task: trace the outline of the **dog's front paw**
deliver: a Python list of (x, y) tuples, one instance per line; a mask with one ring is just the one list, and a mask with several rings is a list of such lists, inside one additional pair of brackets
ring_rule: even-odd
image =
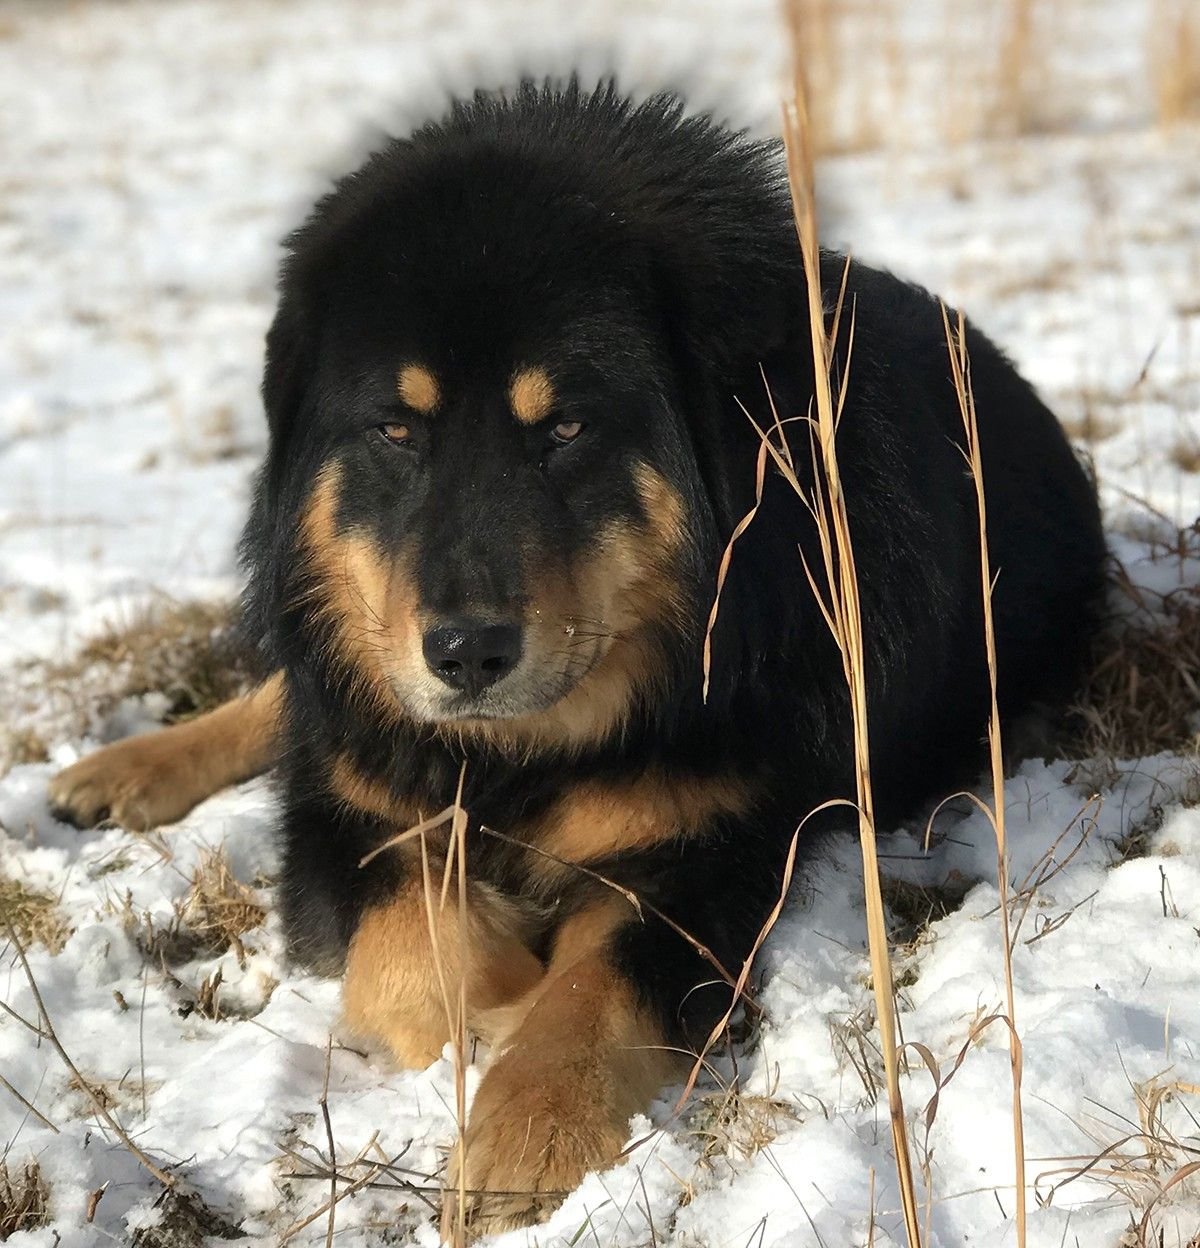
[(179, 820), (197, 801), (191, 773), (193, 769), (186, 755), (175, 749), (169, 731), (134, 737), (100, 749), (63, 770), (51, 780), (48, 789), (51, 811), (57, 818), (81, 828), (89, 828), (107, 819), (129, 830), (142, 831)]
[(516, 1050), (505, 1054), (483, 1079), (471, 1111), (464, 1149), (452, 1156), (443, 1214), (443, 1235), (448, 1238), (458, 1216), (460, 1180), (466, 1192), (464, 1213), (467, 1233), (473, 1238), (543, 1221), (588, 1173), (614, 1164), (627, 1140), (630, 1114), (626, 1096), (613, 1084), (614, 1073), (580, 1053), (579, 1060), (551, 1061), (552, 1055), (534, 1055)]

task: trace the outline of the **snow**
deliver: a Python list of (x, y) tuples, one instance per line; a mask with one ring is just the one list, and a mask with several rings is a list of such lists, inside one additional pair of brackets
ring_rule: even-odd
[[(74, 930), (60, 952), (30, 948), (31, 970), (64, 1047), (143, 1148), (171, 1165), (252, 1242), (270, 1242), (325, 1201), (328, 1180), (295, 1178), (327, 1147), (320, 1108), (329, 1038), (337, 1029), (338, 985), (289, 970), (270, 903), (272, 798), (264, 781), (221, 794), (161, 835), (73, 831), (48, 816), (44, 786), (53, 771), (95, 743), (68, 726), (86, 694), (56, 686), (50, 666), (151, 601), (228, 600), (238, 588), (232, 554), (263, 432), (256, 387), (279, 239), (326, 184), (379, 136), (436, 110), (448, 90), (503, 83), (516, 67), (619, 66), (636, 92), (682, 82), (694, 100), (763, 131), (776, 125), (784, 46), (774, 4), (535, 0), (335, 4), (333, 0), (54, 4), (27, 2), (0, 15), (0, 123), (8, 159), (0, 215), (0, 321), (0, 680), (8, 726), (46, 733), (52, 762), (16, 766), (0, 779), (0, 877), (55, 896)], [(1032, 135), (979, 138), (994, 84), (970, 66), (994, 63), (999, 17), (965, 19), (948, 0), (919, 0), (855, 28), (869, 55), (843, 57), (842, 153), (822, 162), (818, 185), (827, 240), (921, 281), (962, 306), (1010, 352), (1096, 462), (1114, 551), (1148, 599), (1200, 583), (1200, 563), (1169, 554), (1162, 533), (1200, 511), (1200, 127), (1155, 123), (1143, 49), (1157, 4), (1045, 5)], [(1196, 1147), (1200, 1048), (1200, 787), (1195, 755), (1024, 765), (1006, 783), (1017, 1021), (1022, 1036), (1030, 1248), (1116, 1248)], [(857, 846), (840, 843), (805, 875), (764, 953), (760, 1042), (737, 1056), (738, 1108), (730, 1122), (715, 1082), (679, 1117), (670, 1090), (630, 1135), (643, 1142), (618, 1169), (588, 1178), (544, 1227), (506, 1237), (503, 1244), (892, 1246), (905, 1242), (872, 1014)], [(1004, 1001), (993, 830), (980, 812), (958, 807), (939, 816), (926, 854), (923, 824), (887, 831), (878, 847), (888, 877), (953, 899), (897, 956), (903, 1036), (937, 1063), (943, 1085), (928, 1122), (934, 1079), (915, 1047), (903, 1083), (929, 1248), (1015, 1245), (1008, 1038), (996, 1015)], [(20, 1245), (100, 1246), (158, 1220), (155, 1184), (96, 1117), (50, 1045), (14, 1018), (39, 1017), (21, 966), (9, 949), (0, 969), (0, 1072), (46, 1122), (0, 1087), (0, 1149), (12, 1168), (36, 1156), (50, 1188), (51, 1224), (8, 1241)], [(414, 1075), (334, 1042), (329, 1056), (328, 1105), (338, 1158), (395, 1159), (418, 1187), (438, 1172), (455, 1131), (451, 1056)], [(205, 852), (221, 848), (269, 915), (241, 944), (167, 965), (144, 955), (147, 917), (167, 928)], [(337, 1205), (338, 1243), (437, 1243), (431, 1212), (412, 1191), (366, 1186)], [(1200, 1229), (1200, 1190), (1194, 1178), (1169, 1189), (1150, 1214), (1155, 1244), (1185, 1248)], [(219, 970), (221, 1019), (193, 1008), (198, 991)], [(119, 709), (126, 728), (162, 711), (150, 697)], [(323, 1216), (290, 1242), (322, 1242)], [(1187, 1146), (1160, 1155), (1140, 1132)], [(89, 1194), (103, 1187), (93, 1223), (84, 1220)]]

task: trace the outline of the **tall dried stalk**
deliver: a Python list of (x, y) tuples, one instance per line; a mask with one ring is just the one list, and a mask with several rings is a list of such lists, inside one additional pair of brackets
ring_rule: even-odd
[(1015, 998), (1012, 971), (1012, 944), (1004, 790), (1003, 751), (997, 692), (997, 668), (992, 598), (995, 582), (988, 552), (986, 499), (975, 403), (971, 385), (964, 319), (961, 312), (953, 328), (943, 305), (942, 314), (952, 373), (966, 438), (965, 454), (976, 495), (983, 617), (990, 692), (988, 736), (993, 803), (991, 807), (981, 804), (995, 834), (1011, 1071), (1014, 1162), (1017, 1206), (1016, 1217), (1018, 1245), (1024, 1248), (1026, 1241), (1026, 1204), (1025, 1157), (1022, 1101), (1023, 1049), (1016, 1025)]
[[(836, 432), (845, 385), (844, 376), (836, 412), (832, 385), (833, 339), (826, 333), (813, 183), (812, 138), (808, 123), (807, 88), (800, 56), (800, 0), (788, 0), (787, 11), (794, 56), (793, 96), (784, 109), (784, 135), (788, 176), (806, 280), (815, 387), (814, 457), (815, 483), (809, 505), (818, 524), (827, 593), (817, 595), (840, 652), (851, 701), (855, 760), (855, 782), (868, 931), (868, 944), (887, 1087), (890, 1122), (909, 1248), (920, 1248), (921, 1236), (901, 1087), (893, 983), (876, 846), (867, 708), (865, 653), (861, 609), (847, 507), (837, 459)], [(833, 325), (835, 338), (842, 304), (840, 298)], [(811, 585), (818, 589), (813, 571), (806, 566)], [(776, 415), (776, 432), (782, 437), (782, 427)]]
[[(424, 903), (434, 965), (453, 1049), (458, 1167), (453, 1209), (443, 1206), (442, 1239), (454, 1248), (463, 1248), (467, 1241), (466, 1212), (466, 1085), (467, 1021), (466, 984), (469, 953), (468, 934), (466, 841), (467, 817), (462, 802), (466, 768), (465, 762), (460, 772), (454, 803), (450, 810), (451, 830), (440, 890), (433, 883), (425, 829), (419, 833)], [(447, 958), (442, 946), (442, 921), (452, 879), (457, 876), (457, 984), (447, 972)]]
[(175, 1188), (177, 1178), (141, 1149), (115, 1118), (90, 1082), (85, 1079), (63, 1045), (51, 1020), (28, 960), (25, 948), (12, 922), (6, 918), (4, 922), (7, 936), (20, 962), (38, 1013), (39, 1024), (31, 1028), (49, 1041), (72, 1076), (74, 1082), (91, 1101), (97, 1117), (102, 1120), (136, 1161), (167, 1189)]
[(1037, 45), (1035, 40), (1033, 0), (1009, 0), (1006, 13), (1007, 26), (1002, 39), (993, 122), (994, 130), (1022, 134), (1028, 130), (1030, 122), (1031, 79), (1036, 68)]
[(1191, 0), (1154, 0), (1148, 24), (1148, 64), (1152, 91), (1160, 124), (1170, 126), (1200, 114), (1200, 16)]

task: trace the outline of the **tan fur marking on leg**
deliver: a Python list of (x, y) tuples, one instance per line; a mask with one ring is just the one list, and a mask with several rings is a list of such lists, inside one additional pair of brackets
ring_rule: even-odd
[[(423, 883), (418, 869), (389, 902), (366, 910), (351, 942), (343, 991), (345, 1021), (356, 1031), (382, 1039), (402, 1067), (423, 1068), (435, 1061), (451, 1034), (435, 958)], [(525, 917), (521, 910), (485, 886), (469, 887), (465, 969), (468, 1024), (476, 1013), (497, 1009), (530, 990), (544, 972), (541, 964), (525, 944)], [(432, 899), (435, 932), (442, 962), (441, 971), (453, 1002), (464, 974), (463, 947), (455, 889), (441, 905), (439, 867)]]
[[(627, 902), (607, 899), (569, 919), (561, 928), (546, 978), (507, 1016), (520, 1019), (499, 1058), (486, 1074), (474, 1101), (465, 1141), (466, 1188), (480, 1194), (471, 1197), (470, 1220), (472, 1234), (491, 1233), (541, 1220), (591, 1170), (611, 1166), (626, 1143), (631, 1115), (641, 1112), (678, 1067), (679, 1059), (666, 1048), (659, 1026), (640, 1006), (631, 985), (612, 967), (608, 954), (613, 934), (632, 914)], [(455, 1178), (464, 1159), (454, 1158), (443, 1222), (444, 1231), (453, 1219)]]
[(415, 411), (425, 415), (430, 414), (436, 410), (441, 400), (440, 389), (436, 376), (425, 366), (411, 362), (400, 369), (397, 379), (397, 392), (402, 402)]
[(328, 785), (334, 795), (355, 809), (402, 827), (413, 827), (425, 817), (412, 801), (396, 796), (386, 783), (364, 773), (348, 755), (340, 754), (333, 759), (328, 775)]
[[(700, 834), (721, 816), (744, 814), (752, 805), (753, 791), (749, 782), (727, 777), (670, 776), (654, 771), (626, 783), (586, 782), (575, 787), (549, 810), (527, 840), (566, 863), (581, 863), (622, 852), (647, 848), (674, 838)], [(537, 855), (532, 866), (540, 874), (556, 875), (570, 869)]]
[(556, 397), (552, 382), (545, 370), (539, 367), (520, 369), (514, 376), (509, 387), (509, 402), (516, 419), (524, 425), (533, 425), (546, 418), (553, 409)]
[(179, 820), (198, 803), (222, 789), (255, 776), (273, 766), (277, 756), (284, 687), (282, 673), (277, 672), (256, 689), (194, 719), (158, 731), (129, 738), (94, 752), (54, 777), (48, 789), (53, 809), (79, 826), (89, 826), (106, 817), (126, 828), (144, 830)]

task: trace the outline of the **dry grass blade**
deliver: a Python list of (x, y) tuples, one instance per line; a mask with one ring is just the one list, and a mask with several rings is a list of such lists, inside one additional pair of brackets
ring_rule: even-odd
[(467, 1037), (466, 970), (469, 954), (467, 946), (467, 878), (466, 841), (467, 819), (462, 803), (465, 768), (464, 762), (455, 799), (455, 815), (453, 825), (455, 854), (457, 859), (459, 960), (461, 969), (457, 1007), (457, 1024), (454, 1029), (456, 1114), (459, 1147), (463, 1150), (464, 1163), (458, 1167), (453, 1245), (457, 1248), (466, 1242), (466, 1175), (465, 1152), (466, 1109), (465, 1072)]
[(823, 811), (835, 807), (852, 805), (843, 799), (833, 799), (815, 808), (801, 822), (792, 837), (782, 875), (778, 899), (760, 930), (734, 984), (730, 1005), (712, 1030), (694, 1061), (692, 1069), (673, 1110), (677, 1114), (689, 1099), (710, 1052), (728, 1026), (738, 1004), (743, 998), (755, 958), (781, 914), (787, 899), (793, 875), (798, 842), (807, 821)]
[[(466, 832), (468, 821), (463, 801), (466, 767), (465, 761), (460, 772), (454, 803), (437, 822), (444, 822), (446, 813), (451, 820), (451, 833), (440, 892), (435, 899), (427, 841), (422, 830), (420, 840), (423, 890), (428, 930), (439, 988), (453, 1049), (457, 1146), (459, 1161), (453, 1207), (444, 1203), (441, 1222), (442, 1237), (455, 1248), (463, 1248), (467, 1241), (466, 1135), (466, 1065), (467, 1043), (466, 970), (468, 963)], [(444, 911), (451, 881), (457, 877), (457, 905), (456, 926), (458, 939), (456, 984), (447, 974), (447, 960), (441, 944), (442, 927), (439, 916)]]
[(1031, 69), (1036, 68), (1036, 42), (1034, 28), (1034, 6), (1031, 0), (1011, 0), (1006, 7), (1007, 28), (1002, 42), (998, 73), (999, 80), (996, 95), (996, 128), (1000, 129), (1005, 124), (1014, 133), (1023, 133), (1029, 128), (1031, 95), (1029, 78)]
[(1154, 0), (1151, 17), (1147, 25), (1149, 39), (1148, 58), (1153, 90), (1160, 124), (1171, 126), (1200, 114), (1200, 18), (1191, 0)]
[(1013, 1137), (1016, 1201), (1016, 1229), (1019, 1248), (1024, 1248), (1027, 1236), (1027, 1204), (1022, 1089), (1023, 1050), (1016, 1024), (1015, 999), (1012, 972), (1012, 941), (1005, 809), (1003, 748), (998, 702), (998, 681), (992, 596), (995, 582), (988, 549), (986, 496), (975, 404), (971, 384), (964, 318), (959, 314), (957, 326), (952, 328), (944, 305), (942, 314), (952, 374), (966, 438), (965, 456), (976, 493), (982, 603), (990, 698), (988, 737), (993, 803), (987, 814), (995, 835), (1011, 1072)]
[(375, 858), (387, 850), (419, 838), (423, 841), (425, 833), (436, 829), (455, 816), (456, 806), (449, 806), (435, 816), (422, 820), (412, 827), (388, 839), (364, 856), (359, 862), (359, 868), (365, 867)]
[[(581, 864), (570, 861), (538, 846), (482, 825), (481, 833), (532, 853), (594, 880), (618, 893), (628, 901), (640, 920), (646, 912), (660, 920), (692, 947), (695, 952), (711, 965), (725, 982), (736, 990), (738, 981), (717, 957), (708, 946), (701, 942), (667, 914), (642, 898), (632, 890)], [(761, 1007), (751, 994), (743, 987), (740, 993), (748, 1008), (761, 1013)]]
[(888, 1094), (889, 1112), (906, 1232), (910, 1248), (920, 1248), (921, 1236), (901, 1088), (893, 987), (884, 905), (876, 850), (865, 678), (865, 644), (848, 513), (836, 455), (836, 419), (845, 390), (844, 376), (836, 413), (831, 377), (832, 343), (826, 334), (813, 181), (813, 155), (801, 54), (803, 23), (800, 0), (787, 0), (795, 79), (792, 97), (785, 108), (784, 138), (789, 180), (806, 281), (815, 388), (814, 462), (820, 456), (815, 480), (821, 491), (813, 506), (824, 551), (829, 610), (847, 678), (854, 727), (855, 777), (871, 965)]
[(0, 1243), (20, 1232), (32, 1232), (49, 1224), (49, 1191), (37, 1162), (31, 1159), (19, 1170), (10, 1170), (6, 1162), (0, 1160)]
[(386, 1165), (381, 1163), (375, 1166), (356, 1179), (347, 1184), (341, 1191), (336, 1192), (315, 1211), (286, 1228), (280, 1235), (278, 1242), (280, 1248), (307, 1227), (320, 1218), (329, 1214), (335, 1204), (368, 1185), (386, 1171)]
[(330, 1184), (329, 1211), (326, 1236), (326, 1248), (332, 1248), (334, 1235), (337, 1199), (337, 1161), (335, 1143), (328, 1103), (328, 1093), (332, 1054), (332, 1034), (327, 1041), (322, 1092), (319, 1100), (329, 1151)]
[(24, 1108), (55, 1134), (60, 1134), (59, 1128), (50, 1120), (4, 1076), (0, 1074), (0, 1086), (7, 1090)]
[(703, 675), (702, 700), (707, 703), (710, 685), (712, 645), (712, 636), (718, 617), (721, 596), (731, 563), (735, 544), (749, 527), (756, 515), (762, 500), (768, 447), (764, 440), (757, 457), (755, 483), (755, 501), (733, 530), (722, 556), (718, 569), (716, 590), (703, 641), (702, 664)]
[(85, 1080), (59, 1039), (47, 1011), (22, 944), (12, 923), (6, 920), (7, 934), (20, 960), (25, 977), (37, 1008), (44, 1034), (79, 1085), (91, 1101), (98, 1116), (111, 1130), (129, 1152), (151, 1175), (168, 1189), (173, 1188), (176, 1182), (175, 1176), (164, 1170), (135, 1143), (115, 1119), (90, 1083)]

